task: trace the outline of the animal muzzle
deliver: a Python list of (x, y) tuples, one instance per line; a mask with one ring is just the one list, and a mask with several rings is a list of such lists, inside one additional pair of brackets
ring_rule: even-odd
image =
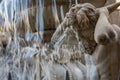
[(117, 36), (115, 32), (116, 31), (111, 30), (109, 31), (99, 33), (99, 35), (97, 35), (97, 37), (95, 41), (99, 44), (103, 45), (107, 45), (109, 43), (115, 42), (116, 40), (116, 36)]
[(99, 12), (99, 16), (95, 29), (94, 38), (96, 42), (97, 43), (103, 45), (105, 45), (111, 42), (112, 42), (116, 41), (117, 37), (116, 31), (114, 29), (112, 25), (112, 23), (111, 25), (108, 19), (108, 16), (106, 14), (110, 15), (109, 14), (109, 13), (107, 9), (106, 8), (102, 8), (99, 10), (100, 14)]

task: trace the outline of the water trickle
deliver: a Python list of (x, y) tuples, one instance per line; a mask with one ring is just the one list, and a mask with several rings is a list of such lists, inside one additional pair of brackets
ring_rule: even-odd
[(72, 0), (69, 0), (69, 9), (72, 5)]
[[(2, 0), (2, 2), (0, 4), (0, 14), (4, 20), (4, 25), (2, 25), (6, 28), (14, 29), (13, 30), (12, 34), (14, 35), (9, 34), (10, 36), (5, 38), (8, 38), (8, 43), (6, 48), (6, 52), (5, 49), (1, 47), (0, 53), (4, 55), (0, 56), (0, 65), (3, 65), (1, 66), (0, 67), (0, 80), (34, 80), (34, 75), (35, 77), (34, 72), (34, 66), (32, 61), (33, 61), (35, 60), (25, 59), (25, 61), (22, 57), (22, 54), (24, 54), (21, 49), (23, 48), (20, 45), (20, 41), (21, 43), (19, 36), (17, 32), (17, 28), (19, 27), (18, 24), (19, 20), (21, 20), (20, 23), (23, 19), (26, 29), (27, 29), (26, 32), (29, 33), (30, 33), (30, 28), (28, 12), (28, 0)], [(28, 37), (29, 37), (29, 35), (25, 36)], [(29, 38), (28, 40), (30, 40)]]
[(61, 16), (62, 20), (64, 19), (64, 15), (63, 6), (60, 7)]
[(43, 33), (44, 33), (44, 24), (43, 17), (44, 5), (44, 0), (39, 0), (39, 5), (40, 3), (39, 7), (40, 11), (39, 9), (39, 20), (40, 24), (39, 31)]
[(75, 4), (78, 4), (78, 0), (75, 0)]
[(44, 5), (44, 1), (42, 0), (36, 0), (36, 29), (38, 33), (35, 37), (34, 40), (37, 41), (42, 41), (43, 40), (44, 28), (44, 22), (43, 17)]
[(58, 13), (57, 9), (56, 0), (52, 0), (53, 4), (52, 3), (53, 7), (52, 5), (52, 10), (55, 21), (55, 26), (57, 27), (60, 22), (59, 20)]
[[(52, 76), (50, 71), (54, 60), (53, 57), (54, 57), (53, 54), (57, 54), (60, 59), (60, 50), (62, 54), (63, 53), (68, 53), (70, 54), (66, 56), (70, 58), (70, 56), (74, 50), (72, 49), (78, 50), (72, 47), (71, 46), (71, 40), (73, 40), (73, 44), (75, 41), (75, 44), (80, 45), (79, 42), (79, 38), (77, 33), (73, 28), (73, 27), (66, 28), (61, 36), (60, 36), (58, 41), (53, 46), (56, 48), (52, 51), (53, 50), (48, 50), (49, 47), (46, 48), (47, 44), (46, 45), (42, 43), (44, 31), (44, 21), (43, 17), (44, 9), (44, 2), (45, 0), (2, 0), (2, 2), (0, 4), (0, 15), (3, 20), (3, 28), (6, 33), (8, 32), (9, 35), (8, 35), (4, 33), (6, 40), (7, 46), (5, 47), (0, 46), (0, 75), (0, 80), (53, 80), (51, 76)], [(57, 10), (56, 0), (53, 0), (52, 8), (52, 12), (55, 19), (55, 22), (56, 26), (54, 27), (57, 27), (59, 23), (58, 11)], [(33, 9), (36, 9), (36, 14), (33, 13), (31, 14), (35, 16), (35, 25), (33, 26), (30, 25), (30, 13), (33, 12), (28, 6), (32, 5), (30, 6), (32, 6)], [(21, 39), (18, 28), (21, 27), (25, 28), (24, 36), (25, 37)], [(64, 15), (63, 6), (60, 7), (61, 17), (63, 21), (64, 19)], [(36, 32), (34, 33), (32, 32), (31, 27), (35, 27), (36, 28)], [(69, 0), (69, 6), (70, 8), (72, 4), (72, 0)], [(65, 43), (65, 47), (63, 51), (61, 51), (61, 45), (62, 47)], [(35, 1), (35, 7), (33, 4), (31, 5), (32, 2), (33, 1)], [(62, 60), (68, 61), (65, 56), (65, 58)], [(78, 1), (76, 0), (76, 2), (74, 3), (78, 4)], [(0, 35), (0, 40), (1, 38), (1, 33)], [(70, 46), (72, 50), (69, 49)], [(2, 42), (0, 42), (0, 45), (1, 45)], [(56, 34), (55, 36), (52, 37), (56, 37)]]

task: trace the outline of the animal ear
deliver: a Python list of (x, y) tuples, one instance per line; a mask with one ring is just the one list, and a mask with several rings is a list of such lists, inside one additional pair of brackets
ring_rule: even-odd
[(106, 6), (109, 12), (110, 13), (111, 13), (117, 9), (120, 5), (120, 2), (116, 3), (114, 3), (107, 6)]

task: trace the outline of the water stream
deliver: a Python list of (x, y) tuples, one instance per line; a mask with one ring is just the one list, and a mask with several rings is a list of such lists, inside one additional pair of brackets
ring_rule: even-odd
[[(0, 44), (1, 45), (0, 48), (0, 80), (52, 80), (51, 77), (49, 70), (52, 65), (53, 58), (52, 54), (56, 54), (53, 52), (56, 52), (58, 56), (60, 46), (64, 43), (64, 39), (68, 41), (67, 45), (68, 46), (63, 48), (68, 49), (70, 40), (67, 31), (62, 35), (60, 39), (54, 46), (56, 47), (56, 51), (50, 52), (47, 44), (42, 43), (43, 39), (43, 34), (45, 33), (44, 28), (44, 20), (43, 16), (44, 8), (44, 1), (46, 0), (36, 0), (35, 5), (31, 2), (35, 0), (2, 0), (0, 4), (0, 15), (1, 21), (2, 23), (0, 27), (2, 27), (3, 31), (2, 33), (2, 30), (0, 36), (1, 42), (3, 38), (6, 42), (6, 44), (2, 44), (2, 41)], [(57, 9), (56, 0), (53, 0), (52, 3), (52, 12), (55, 20), (55, 24), (58, 25), (60, 23)], [(34, 13), (34, 9), (36, 10), (35, 19), (36, 17), (35, 25), (33, 26), (30, 25), (30, 20), (29, 16), (33, 11)], [(24, 24), (25, 31), (24, 38), (20, 37), (21, 33), (20, 35), (19, 30), (23, 27)], [(64, 14), (63, 7), (62, 4), (60, 8), (61, 16), (62, 20), (64, 20)], [(75, 34), (75, 38), (78, 45), (79, 43), (79, 39), (76, 32), (74, 31), (71, 33)], [(34, 37), (32, 32), (31, 27), (35, 27), (36, 31), (36, 33)], [(69, 0), (69, 7), (71, 7), (72, 3), (72, 2), (73, 1)], [(76, 2), (74, 3), (78, 4), (78, 2), (79, 1), (75, 0)], [(72, 26), (71, 29), (69, 30), (72, 30)], [(4, 37), (4, 38), (2, 37), (3, 35)], [(72, 52), (70, 51), (69, 51), (70, 53)], [(31, 4), (31, 8), (30, 6)]]
[[(27, 47), (28, 46), (22, 47), (21, 45), (21, 41), (24, 45), (24, 39), (22, 39), (20, 38), (20, 34), (18, 32), (18, 27), (22, 27), (23, 23), (22, 23), (23, 21), (26, 28), (25, 32), (25, 38), (27, 41), (31, 41), (31, 28), (29, 20), (29, 11), (30, 13), (28, 6), (30, 0), (2, 0), (2, 2), (0, 4), (0, 11), (2, 23), (1, 27), (3, 27), (4, 31), (8, 34), (4, 34), (2, 35), (6, 37), (7, 42), (6, 47), (7, 48), (5, 48), (1, 46), (0, 49), (1, 49), (0, 52), (0, 80), (40, 80), (40, 78), (36, 76), (38, 76), (38, 72), (40, 72), (40, 70), (38, 68), (39, 65), (36, 64), (41, 64), (38, 62), (38, 58), (32, 58), (34, 54), (36, 53), (39, 53), (39, 51), (34, 48), (33, 48), (29, 46)], [(40, 21), (40, 24), (37, 24), (38, 30), (37, 32), (39, 32), (43, 33), (44, 32), (43, 28), (44, 30), (43, 15), (42, 17), (43, 6), (41, 0), (35, 0), (38, 1), (40, 4), (41, 5), (37, 7), (37, 13), (40, 14), (36, 17), (39, 19), (35, 21), (39, 23)], [(8, 37), (5, 35), (9, 34), (9, 37)], [(35, 40), (37, 41), (40, 36)], [(20, 23), (21, 21), (21, 25)], [(2, 33), (4, 33), (3, 31)], [(35, 53), (33, 54), (31, 53)], [(10, 31), (11, 30), (13, 31)], [(1, 38), (2, 40), (2, 37)]]

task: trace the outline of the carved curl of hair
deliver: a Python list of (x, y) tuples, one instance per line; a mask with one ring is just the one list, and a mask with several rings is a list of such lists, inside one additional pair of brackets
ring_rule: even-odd
[(77, 12), (76, 16), (77, 22), (78, 20), (79, 29), (84, 29), (92, 27), (95, 27), (97, 21), (96, 8), (92, 5), (88, 3), (85, 3), (81, 9)]

